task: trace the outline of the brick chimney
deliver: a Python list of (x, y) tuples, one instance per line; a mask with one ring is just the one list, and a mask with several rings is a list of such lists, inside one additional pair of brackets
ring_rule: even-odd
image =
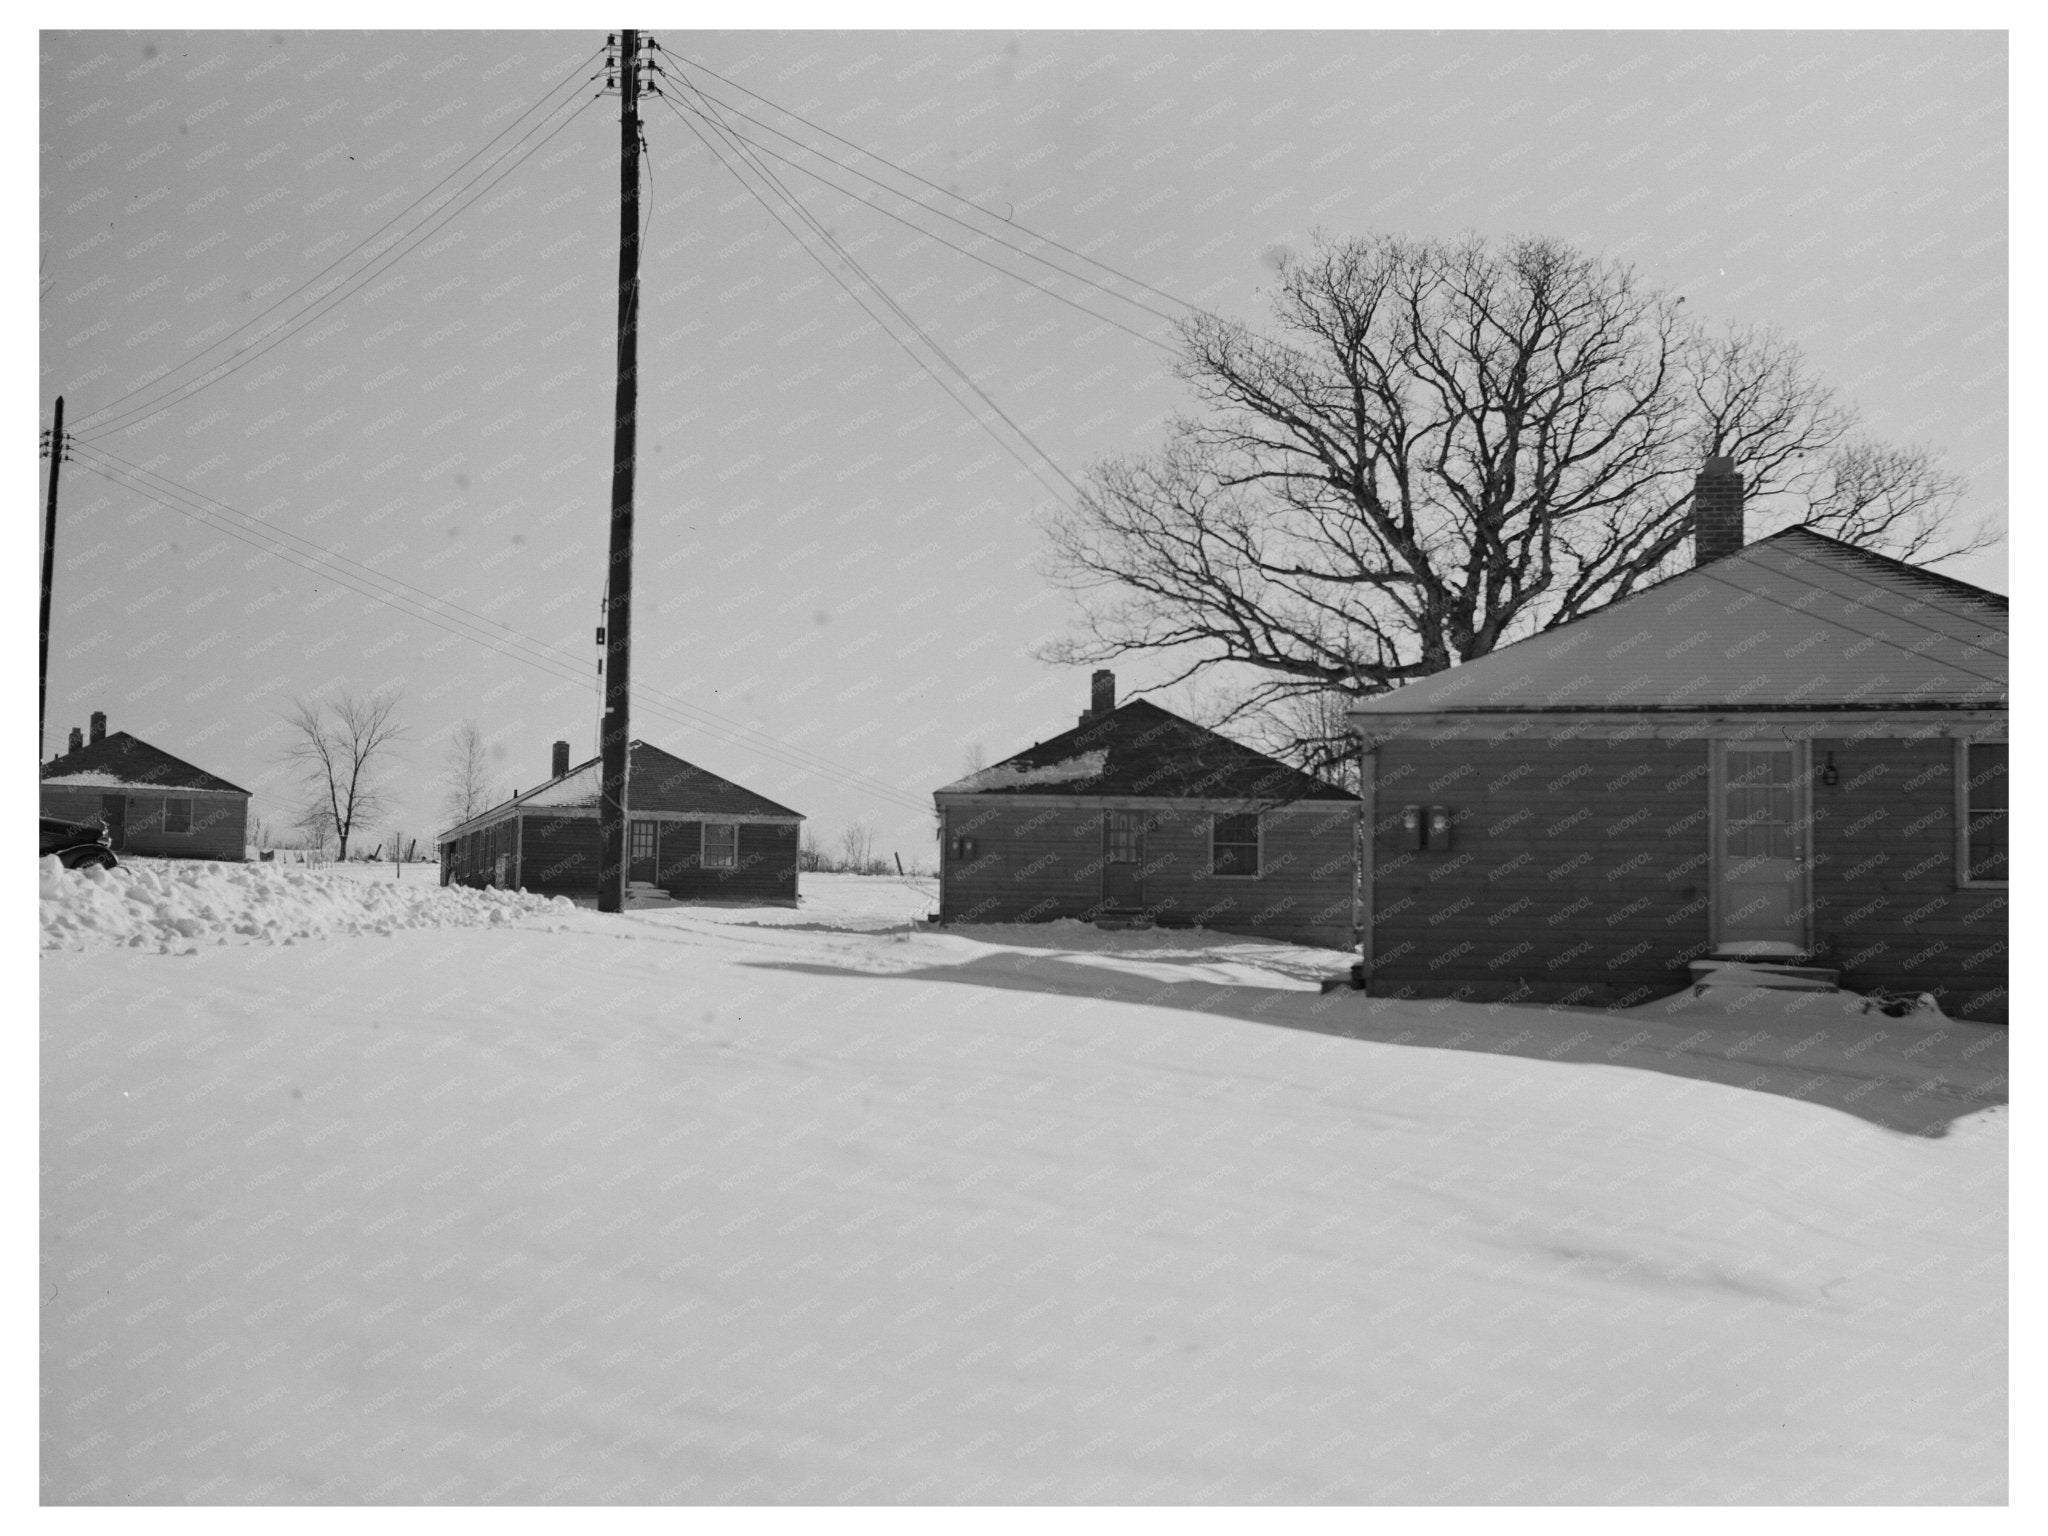
[(104, 712), (95, 711), (90, 715), (90, 741), (94, 744), (101, 743), (105, 739), (107, 732), (107, 718)]
[(1737, 553), (1745, 543), (1744, 514), (1744, 477), (1736, 471), (1732, 457), (1709, 457), (1695, 479), (1694, 500), (1696, 567)]
[(70, 730), (67, 750), (72, 753), (81, 750), (84, 744), (83, 731), (79, 728), (75, 727)]
[(1108, 670), (1098, 670), (1092, 675), (1091, 706), (1079, 716), (1079, 724), (1086, 725), (1092, 720), (1103, 717), (1113, 712), (1116, 706), (1114, 673)]
[(565, 740), (559, 740), (553, 743), (552, 754), (552, 767), (551, 778), (560, 778), (568, 773), (570, 765), (570, 743)]

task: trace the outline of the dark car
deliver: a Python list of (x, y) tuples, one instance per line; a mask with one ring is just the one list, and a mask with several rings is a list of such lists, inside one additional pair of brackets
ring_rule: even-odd
[(118, 860), (111, 848), (109, 831), (100, 824), (76, 825), (57, 818), (41, 817), (40, 852), (42, 856), (56, 855), (65, 868), (77, 869), (96, 864), (109, 869), (118, 867)]

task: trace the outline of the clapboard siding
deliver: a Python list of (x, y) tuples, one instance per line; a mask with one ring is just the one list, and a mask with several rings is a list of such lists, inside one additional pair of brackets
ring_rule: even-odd
[[(601, 853), (599, 822), (594, 816), (532, 811), (463, 835), (445, 846), (454, 850), (450, 878), (455, 884), (492, 885), (497, 852), (517, 855), (505, 882), (536, 893), (594, 898)], [(781, 823), (739, 823), (734, 869), (706, 869), (701, 864), (701, 822), (663, 820), (658, 825), (656, 883), (678, 899), (776, 903), (793, 903), (797, 898), (798, 827)]]
[[(1341, 803), (1263, 811), (1261, 872), (1255, 877), (1218, 877), (1211, 872), (1211, 810), (1176, 807), (1148, 809), (1139, 905), (1163, 926), (1192, 926), (1347, 948), (1354, 938), (1356, 804)], [(1079, 802), (1060, 806), (959, 803), (943, 806), (942, 922), (1022, 922), (1094, 917), (1102, 908), (1104, 808)], [(974, 838), (975, 858), (953, 858), (955, 838)]]
[(798, 827), (789, 823), (738, 823), (735, 868), (709, 869), (701, 865), (701, 821), (663, 821), (658, 824), (656, 883), (679, 899), (779, 902), (795, 903), (797, 896)]
[[(652, 820), (658, 825), (655, 882), (679, 899), (793, 903), (797, 900), (798, 813), (644, 742), (631, 743), (629, 821)], [(602, 853), (597, 801), (600, 763), (595, 758), (440, 834), (444, 883), (514, 884), (539, 893), (596, 899)], [(737, 824), (736, 867), (727, 870), (702, 868), (699, 843), (704, 820)]]
[[(247, 796), (241, 793), (145, 790), (141, 792), (44, 784), (41, 793), (41, 814), (76, 823), (100, 823), (103, 819), (103, 797), (118, 794), (125, 797), (125, 834), (118, 851), (139, 856), (239, 861), (246, 859)], [(166, 799), (183, 799), (190, 804), (190, 832), (167, 832), (164, 827)]]
[(510, 818), (478, 828), (441, 844), (443, 884), (457, 884), (482, 888), (495, 887), (514, 888), (519, 886), (520, 828)]
[(1950, 1016), (2002, 1021), (2007, 1017), (2009, 952), (2006, 892), (1958, 886), (1956, 746), (1951, 740), (1822, 740), (1815, 742), (1815, 755), (1834, 753), (1840, 782), (1814, 786), (1814, 920), (1818, 946), (1827, 962), (1841, 968), (1844, 984), (1858, 990), (1935, 995)]
[[(1375, 993), (1606, 1004), (1673, 993), (1691, 980), (1685, 964), (1710, 948), (1712, 887), (1709, 742), (1601, 739), (1430, 742), (1414, 737), (1386, 742), (1378, 750), (1372, 856), (1371, 988)], [(1951, 1016), (2002, 1021), (2007, 1012), (2008, 916), (2005, 891), (1959, 886), (1954, 741), (1873, 736), (1814, 740), (1813, 759), (1837, 761), (1838, 784), (1813, 783), (1810, 887), (1815, 962), (1839, 968), (1844, 986), (1861, 991), (1934, 994)], [(1408, 804), (1450, 806), (1456, 819), (1451, 850), (1415, 851), (1401, 823)]]
[[(1686, 962), (1707, 950), (1711, 915), (1707, 745), (1702, 741), (1461, 741), (1442, 743), (1415, 739), (1387, 742), (1378, 750), (1371, 869), (1372, 936), (1369, 989), (1379, 994), (1608, 1003), (1674, 991), (1687, 982)], [(1449, 807), (1454, 818), (1451, 848), (1417, 851), (1402, 824), (1405, 805)]]

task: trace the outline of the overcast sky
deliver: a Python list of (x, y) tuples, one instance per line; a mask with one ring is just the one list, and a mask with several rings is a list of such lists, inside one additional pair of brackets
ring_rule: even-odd
[[(296, 695), (403, 687), (402, 826), (427, 838), (438, 825), (447, 731), (473, 718), (496, 746), (504, 790), (539, 783), (557, 736), (592, 755), (599, 709), (594, 661), (611, 473), (618, 106), (590, 83), (603, 32), (438, 34), (44, 33), (41, 40), (41, 425), (54, 395), (120, 484), (73, 462), (63, 469), (46, 756), (89, 711), (257, 792), (257, 814), (288, 815), (278, 719)], [(669, 68), (733, 106), (974, 222), (973, 212), (887, 170), (889, 160), (1001, 217), (1011, 241), (1046, 236), (1183, 299), (1256, 323), (1275, 253), (1312, 233), (1550, 233), (1628, 260), (1703, 317), (1781, 326), (1885, 439), (1927, 444), (1970, 481), (1964, 511), (2003, 529), (2007, 494), (2007, 52), (2000, 33), (656, 33)], [(829, 844), (856, 817), (876, 827), (878, 848), (930, 860), (932, 788), (1074, 723), (1088, 679), (1032, 659), (1072, 613), (1039, 575), (1035, 516), (1064, 485), (1027, 447), (1032, 476), (886, 334), (690, 131), (680, 77), (646, 115), (652, 166), (643, 285), (633, 733), (800, 810)], [(1163, 319), (987, 244), (980, 254), (1043, 280), (1088, 315), (884, 217), (914, 209), (815, 159), (853, 197), (766, 162), (1061, 471), (1154, 444), (1184, 395), (1169, 371)], [(365, 269), (354, 248), (396, 217), (386, 240), (473, 183), (448, 222), (306, 325), (238, 355), (250, 334), (300, 315), (320, 285)], [(448, 605), (434, 623), (227, 535), (239, 513), (317, 564), (328, 549)], [(142, 410), (198, 369), (144, 382), (198, 354), (241, 365), (205, 390)], [(1950, 570), (2005, 591), (2003, 547)], [(741, 91), (742, 86), (881, 156), (868, 160)], [(1124, 693), (1168, 674), (1134, 661), (1118, 668)], [(537, 124), (506, 177), (484, 165)], [(733, 125), (795, 159), (792, 144), (734, 116)]]

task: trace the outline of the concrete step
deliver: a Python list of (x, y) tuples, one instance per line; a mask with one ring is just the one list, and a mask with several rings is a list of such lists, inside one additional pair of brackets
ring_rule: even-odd
[(1761, 988), (1779, 990), (1839, 991), (1839, 970), (1830, 968), (1756, 963), (1737, 960), (1704, 959), (1690, 962), (1690, 969), (1695, 987), (1717, 986)]

